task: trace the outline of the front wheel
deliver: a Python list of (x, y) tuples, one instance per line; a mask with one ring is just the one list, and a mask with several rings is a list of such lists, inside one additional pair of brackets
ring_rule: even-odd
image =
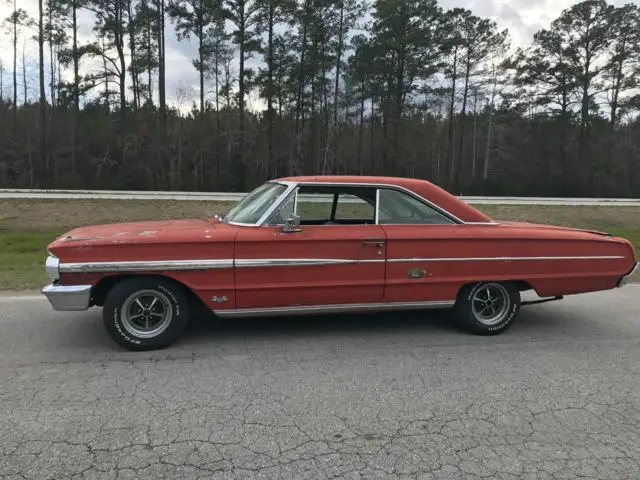
[(519, 289), (511, 282), (488, 282), (465, 286), (460, 290), (453, 314), (457, 324), (462, 328), (476, 335), (492, 335), (500, 333), (509, 328), (519, 312), (521, 301)]
[(173, 343), (182, 333), (188, 320), (188, 301), (181, 287), (173, 282), (165, 279), (139, 277), (125, 280), (115, 286), (106, 297), (103, 309), (103, 322), (108, 333), (115, 342), (128, 350), (137, 351), (152, 350), (166, 347)]

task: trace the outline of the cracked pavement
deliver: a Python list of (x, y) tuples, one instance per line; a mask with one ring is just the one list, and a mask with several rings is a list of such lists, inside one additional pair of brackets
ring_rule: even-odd
[(567, 298), (560, 302), (524, 307), (517, 322), (505, 334), (494, 337), (474, 337), (449, 327), (445, 313), (403, 313), (377, 315), (237, 320), (195, 319), (178, 345), (161, 351), (137, 353), (120, 350), (105, 334), (98, 309), (77, 313), (55, 313), (44, 300), (0, 296), (0, 479), (22, 479), (340, 479), (640, 479), (640, 284), (622, 289)]

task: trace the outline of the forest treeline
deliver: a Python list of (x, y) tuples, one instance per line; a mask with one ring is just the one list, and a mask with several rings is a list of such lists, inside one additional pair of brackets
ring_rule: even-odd
[[(547, 28), (536, 32), (529, 46), (512, 51), (509, 32), (463, 8), (445, 10), (434, 0), (195, 0), (38, 0), (38, 15), (32, 19), (16, 0), (11, 0), (14, 12), (3, 22), (7, 34), (1, 48), (13, 51), (13, 65), (0, 65), (0, 187), (245, 191), (272, 177), (301, 174), (368, 174), (409, 176), (428, 179), (455, 193), (499, 195), (640, 196), (640, 7), (632, 3), (617, 8), (603, 0), (586, 0), (563, 11)], [(166, 33), (173, 28), (181, 42), (196, 42), (198, 55), (191, 64), (198, 75), (198, 98), (187, 113), (167, 103)], [(21, 45), (24, 40), (38, 43), (38, 99), (31, 100)], [(79, 42), (79, 18), (90, 14), (95, 21), (93, 42)], [(260, 98), (261, 108), (248, 108), (248, 96)]]

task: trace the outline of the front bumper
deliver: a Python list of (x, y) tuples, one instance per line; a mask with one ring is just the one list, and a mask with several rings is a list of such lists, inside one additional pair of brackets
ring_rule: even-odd
[(50, 284), (42, 289), (42, 293), (47, 297), (54, 310), (61, 311), (80, 311), (87, 310), (90, 305), (92, 285), (77, 285), (65, 286)]
[(618, 288), (622, 287), (626, 285), (630, 282), (632, 277), (634, 273), (640, 269), (640, 262), (636, 262), (634, 266), (630, 272), (619, 280), (617, 286)]

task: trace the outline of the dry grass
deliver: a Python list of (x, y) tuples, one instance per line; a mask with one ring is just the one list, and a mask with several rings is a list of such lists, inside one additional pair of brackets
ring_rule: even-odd
[[(162, 200), (80, 200), (5, 199), (0, 201), (0, 290), (16, 290), (37, 288), (46, 282), (43, 267), (46, 246), (53, 238), (73, 228), (86, 225), (123, 222), (180, 218), (206, 218), (225, 211), (233, 202), (180, 201)], [(478, 205), (478, 208), (494, 219), (531, 222), (601, 230), (632, 240), (640, 253), (640, 207), (602, 207), (514, 206)], [(640, 275), (635, 278), (640, 282)]]
[(54, 199), (50, 200), (34, 199), (0, 199), (0, 232), (14, 231), (31, 232), (53, 231), (61, 233), (72, 228), (86, 225), (151, 220), (163, 220), (177, 218), (205, 218), (225, 211), (233, 202), (178, 201), (164, 200), (78, 200)]

